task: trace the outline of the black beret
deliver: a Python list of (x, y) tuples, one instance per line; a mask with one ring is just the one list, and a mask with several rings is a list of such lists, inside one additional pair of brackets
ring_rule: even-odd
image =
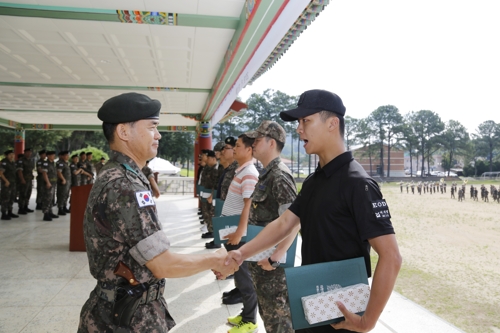
[(14, 153), (13, 150), (6, 150), (4, 153), (4, 155), (8, 155), (9, 154)]
[(227, 137), (224, 142), (226, 142), (224, 143), (230, 145), (234, 147), (236, 144), (236, 139), (233, 137)]
[(340, 117), (344, 117), (346, 109), (340, 97), (334, 93), (324, 90), (316, 89), (304, 92), (300, 97), (296, 108), (289, 110), (280, 112), (281, 119), (285, 121), (292, 121), (323, 111), (328, 111), (333, 112)]
[[(103, 157), (100, 158), (101, 161), (106, 159)], [(148, 160), (147, 162), (149, 162)]]
[(78, 155), (83, 156), (81, 155), (86, 155), (86, 153), (84, 152), (82, 152)]
[(26, 148), (25, 147), (24, 152), (32, 151), (31, 148)]
[(18, 154), (17, 157), (19, 159), (23, 157), (25, 155), (23, 154)]
[(161, 103), (157, 100), (152, 100), (146, 95), (135, 93), (126, 93), (111, 98), (104, 102), (98, 112), (98, 118), (103, 122), (116, 124), (132, 122), (144, 119), (159, 119), (159, 115), (161, 107)]
[(57, 153), (54, 151), (47, 151), (46, 154), (49, 155), (54, 155)]
[(76, 158), (78, 158), (78, 156), (79, 155), (75, 154), (71, 156), (71, 159)]
[(207, 155), (207, 157), (213, 157), (215, 158), (216, 156), (214, 151), (212, 150), (208, 150)]
[(41, 150), (37, 153), (42, 154), (46, 154), (46, 150), (44, 149), (45, 150)]

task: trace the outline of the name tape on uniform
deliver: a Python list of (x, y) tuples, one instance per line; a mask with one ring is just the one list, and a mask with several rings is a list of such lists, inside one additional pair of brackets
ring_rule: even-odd
[(384, 199), (380, 200), (372, 201), (372, 207), (374, 212), (377, 219), (386, 219), (391, 218), (391, 217), (388, 206), (385, 200), (386, 199)]
[(135, 192), (136, 198), (139, 205), (139, 207), (152, 206), (156, 205), (155, 204), (153, 197), (150, 191), (138, 191), (140, 192)]

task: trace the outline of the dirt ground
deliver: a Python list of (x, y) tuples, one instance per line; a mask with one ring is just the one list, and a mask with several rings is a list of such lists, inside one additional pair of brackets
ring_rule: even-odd
[[(419, 195), (400, 191), (399, 185), (383, 184), (382, 191), (390, 208), (392, 219), (403, 260), (403, 266), (396, 284), (396, 291), (419, 304), (467, 332), (500, 332), (500, 204), (495, 202), (490, 198), (489, 204), (480, 200), (476, 202), (469, 199), (468, 186), (464, 203), (450, 198), (449, 184), (446, 194), (436, 193)], [(498, 182), (492, 184), (499, 186)]]

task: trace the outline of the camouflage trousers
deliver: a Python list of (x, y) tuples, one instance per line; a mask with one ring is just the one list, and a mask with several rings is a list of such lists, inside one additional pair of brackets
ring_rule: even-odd
[(202, 201), (201, 204), (201, 208), (202, 214), (204, 221), (207, 225), (208, 232), (213, 232), (213, 227), (212, 218), (214, 214), (214, 206), (210, 203), (207, 202), (209, 201)]
[(251, 274), (253, 283), (257, 294), (259, 313), (264, 323), (266, 332), (281, 333), (293, 333), (294, 331), (292, 324), (291, 313), (289, 304), (285, 273), (283, 268), (278, 268), (272, 271), (263, 270), (256, 262), (248, 262), (248, 266)]
[(7, 213), (8, 211), (12, 211), (13, 207), (13, 205), (16, 193), (16, 183), (12, 181), (8, 187), (6, 187), (4, 182), (2, 180), (2, 187), (0, 192), (1, 208), (1, 212), (3, 213)]
[(44, 186), (42, 186), (42, 191), (41, 196), (42, 202), (41, 200), (42, 209), (44, 214), (52, 212), (52, 208), (54, 200), (54, 195), (56, 187), (56, 183), (51, 183), (52, 185), (49, 190), (46, 186), (44, 181)]
[(88, 177), (85, 175), (81, 174), (80, 176), (79, 174), (80, 180), (80, 185), (87, 185), (89, 182)]
[(70, 184), (66, 183), (65, 185), (57, 183), (57, 204), (60, 209), (66, 207), (68, 201), (70, 188)]
[(43, 194), (43, 187), (45, 187), (45, 182), (42, 176), (37, 176), (37, 191), (36, 204), (41, 206)]
[(20, 208), (23, 208), (28, 206), (32, 191), (33, 185), (32, 180), (26, 180), (25, 184), (20, 183), (18, 186), (19, 188), (19, 199), (18, 203)]

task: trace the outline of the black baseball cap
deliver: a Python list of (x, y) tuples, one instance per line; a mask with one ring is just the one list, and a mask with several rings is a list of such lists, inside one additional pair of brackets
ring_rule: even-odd
[(342, 117), (345, 115), (346, 109), (340, 97), (334, 93), (325, 90), (316, 89), (312, 90), (308, 90), (301, 95), (297, 104), (297, 108), (280, 112), (281, 119), (285, 121), (292, 121), (323, 111), (328, 111), (333, 112)]

